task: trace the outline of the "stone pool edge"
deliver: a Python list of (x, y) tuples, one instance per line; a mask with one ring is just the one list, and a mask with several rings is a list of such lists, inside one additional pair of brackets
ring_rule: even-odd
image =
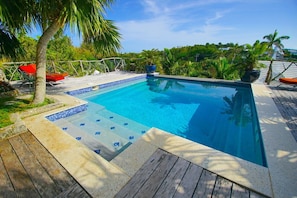
[(297, 172), (297, 144), (291, 132), (273, 100), (271, 95), (271, 91), (263, 84), (256, 83), (252, 84), (252, 88), (260, 125), (269, 172), (274, 197), (297, 197), (296, 190), (297, 182), (296, 178)]

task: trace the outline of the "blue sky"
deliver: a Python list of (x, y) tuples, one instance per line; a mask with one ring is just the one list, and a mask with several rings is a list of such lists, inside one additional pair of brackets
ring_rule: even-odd
[[(122, 36), (122, 52), (140, 52), (143, 50), (160, 49), (199, 44), (214, 43), (226, 43), (231, 42), (240, 44), (253, 43), (257, 40), (262, 40), (263, 36), (272, 33), (277, 29), (280, 36), (285, 35), (290, 36), (289, 40), (283, 42), (285, 48), (292, 48), (297, 49), (297, 0), (181, 0), (116, 0), (106, 14), (106, 18), (113, 20), (119, 29)], [(77, 41), (73, 40), (73, 43), (77, 45)]]
[[(173, 47), (190, 46), (197, 44), (216, 43), (225, 43), (252, 44), (257, 40), (263, 41), (263, 36), (271, 34), (276, 30), (278, 31), (278, 36), (290, 36), (290, 40), (284, 40), (283, 43), (285, 48), (297, 49), (297, 0), (115, 0), (109, 9), (106, 10), (106, 18), (114, 21), (120, 32), (122, 37), (121, 41), (122, 47), (121, 52), (140, 52), (144, 50), (171, 48)], [(73, 33), (66, 31), (68, 36), (70, 36), (74, 45), (79, 47), (80, 41), (77, 33)], [(35, 37), (38, 33), (34, 31), (31, 35)]]

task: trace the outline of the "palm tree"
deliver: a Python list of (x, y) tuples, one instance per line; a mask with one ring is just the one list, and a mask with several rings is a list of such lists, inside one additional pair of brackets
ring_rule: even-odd
[(278, 33), (276, 29), (273, 34), (270, 34), (263, 37), (263, 39), (264, 39), (268, 40), (266, 42), (268, 46), (269, 54), (271, 57), (270, 65), (269, 66), (265, 81), (268, 85), (270, 84), (272, 77), (272, 72), (273, 56), (274, 50), (275, 48), (281, 50), (284, 48), (283, 44), (280, 42), (285, 39), (289, 39), (291, 37), (287, 36), (283, 36), (277, 37)]
[(2, 55), (7, 56), (14, 58), (18, 55), (17, 54), (22, 52), (21, 44), (14, 34), (9, 30), (7, 26), (0, 21), (0, 58)]
[[(46, 54), (47, 46), (51, 38), (61, 29), (68, 27), (79, 32), (80, 35), (84, 38), (84, 42), (94, 44), (96, 49), (106, 53), (110, 53), (115, 51), (120, 48), (120, 35), (116, 26), (114, 26), (113, 22), (104, 18), (105, 8), (109, 7), (114, 0), (95, 0), (91, 1), (79, 0), (74, 1), (70, 0), (59, 1), (55, 0), (13, 0), (15, 1), (0, 0), (0, 19), (6, 22), (10, 27), (15, 28), (38, 26), (41, 28), (42, 34), (39, 39), (37, 44), (36, 61), (37, 70), (36, 75), (35, 92), (32, 104), (38, 104), (43, 102), (45, 98), (46, 88), (46, 83), (45, 79), (46, 71)], [(27, 27), (26, 30), (30, 30)]]

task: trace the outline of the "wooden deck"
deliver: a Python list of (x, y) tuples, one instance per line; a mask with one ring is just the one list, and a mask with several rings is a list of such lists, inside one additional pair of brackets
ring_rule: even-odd
[(0, 197), (76, 197), (90, 197), (89, 195), (58, 162), (54, 158), (40, 143), (30, 132), (24, 133), (0, 142)]
[(287, 126), (289, 127), (297, 143), (297, 87), (293, 87), (283, 86), (285, 85), (277, 87), (278, 86), (270, 86), (269, 88), (271, 89), (272, 93), (272, 97), (282, 116), (286, 121)]
[(191, 197), (260, 197), (265, 197), (217, 175), (203, 168), (172, 154), (160, 149), (158, 149), (130, 180), (118, 193), (115, 197), (120, 198), (125, 197), (129, 198), (136, 197), (173, 197), (175, 198), (180, 197), (184, 198)]

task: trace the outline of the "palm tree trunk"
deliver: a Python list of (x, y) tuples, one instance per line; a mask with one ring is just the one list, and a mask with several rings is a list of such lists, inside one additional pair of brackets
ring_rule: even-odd
[(50, 40), (56, 33), (60, 28), (61, 27), (58, 22), (58, 21), (52, 23), (52, 25), (47, 28), (42, 35), (39, 40), (37, 44), (36, 61), (36, 69), (37, 69), (36, 73), (35, 92), (34, 97), (32, 103), (34, 104), (38, 104), (43, 103), (45, 98), (46, 92), (46, 52), (48, 43)]
[(272, 77), (272, 69), (273, 59), (271, 59), (269, 67), (267, 73), (265, 81), (268, 85), (270, 84)]

